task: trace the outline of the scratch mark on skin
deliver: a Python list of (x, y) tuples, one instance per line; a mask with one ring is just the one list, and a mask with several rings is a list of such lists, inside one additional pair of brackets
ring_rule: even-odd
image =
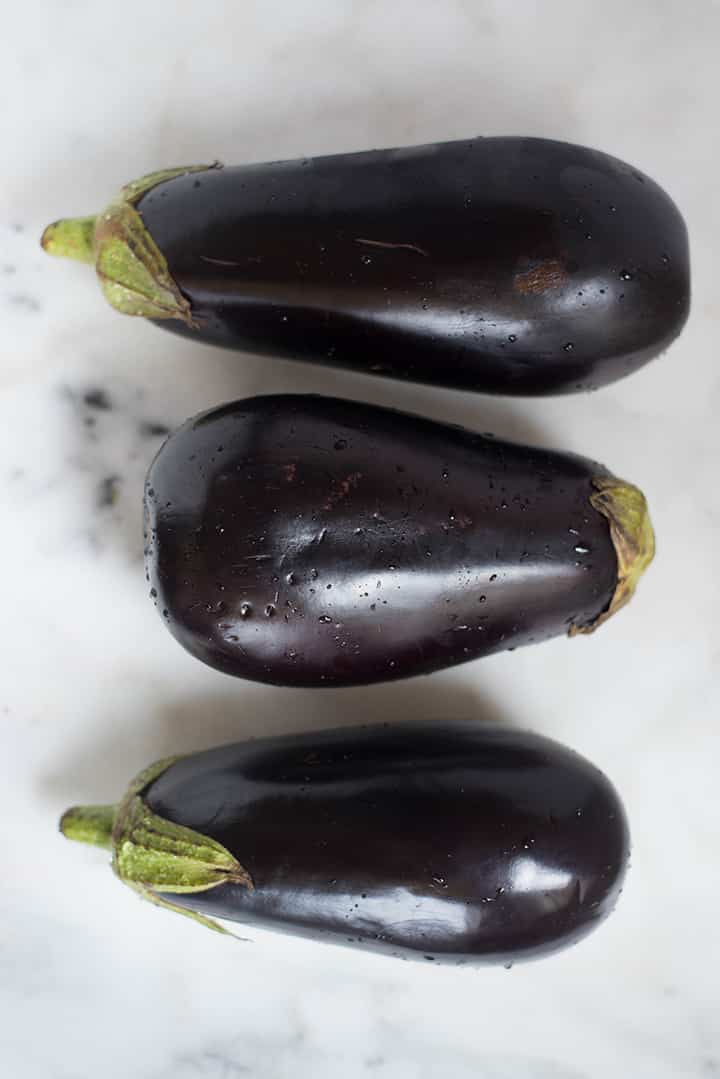
[(338, 491), (331, 493), (324, 505), (324, 510), (331, 510), (335, 504), (345, 498), (349, 493), (351, 489), (357, 487), (358, 482), (362, 477), (362, 473), (356, 472), (350, 474), (344, 479), (340, 481)]
[(562, 286), (568, 281), (568, 273), (560, 261), (556, 259), (550, 259), (539, 263), (527, 270), (515, 274), (513, 281), (513, 288), (518, 292), (525, 295), (536, 295)]
[(386, 242), (362, 238), (356, 238), (355, 242), (359, 244), (386, 249), (403, 249), (413, 251), (425, 257), (429, 257), (429, 252), (416, 244), (404, 242)]
[(242, 261), (220, 259), (202, 255), (198, 257), (206, 263), (219, 266), (231, 268), (242, 268), (243, 265), (249, 262), (259, 263), (262, 262), (262, 256), (244, 256)]

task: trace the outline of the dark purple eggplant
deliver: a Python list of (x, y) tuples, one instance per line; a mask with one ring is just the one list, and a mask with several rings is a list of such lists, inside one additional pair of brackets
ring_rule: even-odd
[(519, 446), (396, 411), (330, 398), (291, 395), (259, 397), (229, 404), (190, 420), (167, 440), (150, 468), (145, 491), (147, 573), (154, 599), (173, 635), (195, 656), (226, 673), (275, 684), (304, 686), (362, 684), (419, 674), (559, 634), (590, 631), (628, 600), (653, 553), (653, 535), (643, 494), (593, 462), (571, 455)]
[(215, 918), (268, 927), (315, 939), (351, 944), (401, 957), (466, 962), (504, 962), (543, 955), (581, 939), (615, 906), (628, 860), (628, 829), (620, 799), (605, 776), (579, 755), (539, 735), (453, 721), (399, 724), (299, 734), (235, 744), (157, 763), (136, 778), (120, 806), (76, 807), (65, 814), (60, 825), (65, 835), (112, 849), (115, 874), (147, 898), (218, 928)]
[(491, 138), (229, 168), (210, 166), (164, 170), (127, 186), (103, 215), (57, 222), (46, 229), (42, 245), (50, 252), (94, 262), (108, 300), (121, 311), (155, 319), (195, 340), (457, 388), (499, 393), (548, 394), (598, 387), (630, 373), (664, 350), (680, 331), (689, 311), (689, 264), (687, 231), (675, 204), (656, 183), (618, 159), (589, 149), (544, 138)]

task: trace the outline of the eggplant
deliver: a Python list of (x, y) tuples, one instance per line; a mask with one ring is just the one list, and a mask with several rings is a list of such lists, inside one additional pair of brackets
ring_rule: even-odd
[(560, 634), (590, 632), (628, 601), (653, 554), (654, 540), (644, 495), (597, 464), (576, 456), (516, 445), (393, 410), (313, 395), (282, 395), (251, 398), (211, 410), (189, 421), (166, 440), (149, 470), (145, 491), (146, 574), (153, 598), (171, 632), (190, 653), (225, 673), (278, 685), (317, 686), (364, 684), (424, 673)]
[(541, 956), (577, 941), (598, 925), (615, 906), (628, 860), (628, 830), (622, 804), (607, 778), (585, 759), (557, 743), (536, 734), (465, 721), (429, 721), (327, 730), (242, 742), (160, 762), (141, 773), (118, 806), (81, 806), (68, 810), (60, 822), (64, 835), (111, 849), (116, 875), (154, 903), (189, 915), (215, 929), (219, 918), (403, 957), (470, 963), (499, 962)]
[(647, 176), (612, 156), (576, 145), (539, 138), (487, 138), (228, 168), (203, 165), (155, 172), (123, 188), (117, 199), (99, 216), (54, 222), (42, 235), (46, 251), (94, 263), (106, 298), (121, 312), (148, 317), (197, 341), (450, 387), (494, 393), (540, 395), (594, 388), (633, 372), (667, 347), (680, 331), (690, 310), (688, 236), (681, 214), (667, 194)]

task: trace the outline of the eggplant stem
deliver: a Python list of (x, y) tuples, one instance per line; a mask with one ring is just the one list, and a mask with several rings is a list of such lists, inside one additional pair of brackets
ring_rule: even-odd
[(652, 561), (655, 553), (655, 537), (645, 497), (638, 488), (613, 476), (600, 476), (593, 479), (593, 491), (589, 500), (594, 509), (607, 519), (611, 537), (617, 559), (617, 584), (609, 606), (589, 625), (571, 627), (569, 636), (591, 633), (631, 600), (635, 592), (638, 581)]
[(112, 306), (121, 313), (155, 319), (179, 319), (191, 328), (196, 328), (188, 302), (170, 273), (165, 257), (154, 241), (136, 207), (144, 195), (155, 187), (186, 174), (221, 167), (216, 164), (192, 166), (163, 170), (148, 174), (126, 185), (101, 214), (91, 217), (61, 219), (48, 226), (42, 236), (41, 245), (48, 254), (66, 257), (94, 265), (105, 297)]
[(95, 262), (95, 231), (97, 219), (95, 215), (83, 217), (62, 219), (47, 226), (43, 233), (41, 240), (41, 246), (49, 254), (91, 264)]
[(69, 839), (110, 850), (112, 849), (112, 834), (118, 807), (114, 805), (93, 805), (89, 806), (76, 806), (69, 809), (64, 813), (60, 821), (60, 831)]

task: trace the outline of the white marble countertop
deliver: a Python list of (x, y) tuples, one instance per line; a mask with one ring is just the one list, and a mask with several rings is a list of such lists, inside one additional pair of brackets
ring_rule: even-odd
[[(720, 1074), (720, 825), (717, 790), (720, 705), (720, 490), (717, 478), (720, 443), (718, 138), (720, 7), (717, 3), (519, 2), (378, 3), (325, 0), (89, 3), (28, 0), (6, 8), (0, 45), (0, 311), (0, 478), (2, 563), (0, 737), (0, 1074), (9, 1079), (284, 1079), (370, 1076), (469, 1079), (699, 1079)], [(475, 397), (203, 348), (108, 310), (87, 268), (46, 259), (37, 245), (42, 226), (54, 217), (95, 211), (122, 182), (157, 167), (215, 158), (234, 163), (481, 134), (542, 134), (593, 145), (636, 163), (671, 191), (690, 224), (694, 274), (693, 312), (685, 333), (665, 356), (624, 382), (591, 396), (529, 401)], [(304, 389), (361, 398), (585, 453), (638, 482), (649, 495), (659, 553), (633, 604), (590, 639), (563, 640), (481, 661), (426, 679), (350, 691), (293, 692), (233, 681), (190, 659), (164, 630), (146, 594), (141, 555), (141, 484), (161, 437), (147, 425), (172, 426), (203, 407), (256, 392)], [(144, 904), (115, 881), (101, 852), (69, 846), (57, 833), (57, 817), (70, 802), (114, 800), (137, 770), (157, 757), (255, 734), (411, 715), (487, 716), (557, 736), (607, 771), (625, 798), (634, 837), (632, 867), (617, 911), (588, 941), (551, 959), (512, 968), (466, 970), (400, 962), (266, 934), (237, 944)]]

